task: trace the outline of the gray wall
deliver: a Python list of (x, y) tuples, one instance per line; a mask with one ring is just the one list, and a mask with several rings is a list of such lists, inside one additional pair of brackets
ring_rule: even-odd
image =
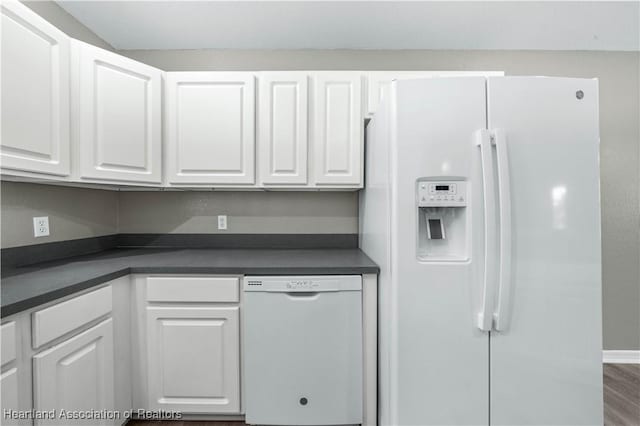
[[(119, 231), (125, 233), (216, 233), (220, 232), (233, 233), (358, 233), (358, 209), (357, 192), (190, 192), (121, 192), (119, 199)], [(228, 215), (228, 231), (217, 231), (217, 216), (221, 214)]]
[[(92, 189), (76, 188), (26, 183), (2, 182), (0, 187), (1, 203), (1, 230), (0, 246), (4, 248), (49, 242), (108, 235), (117, 233), (118, 211), (118, 192)], [(51, 235), (46, 237), (34, 238), (32, 217), (48, 215)]]

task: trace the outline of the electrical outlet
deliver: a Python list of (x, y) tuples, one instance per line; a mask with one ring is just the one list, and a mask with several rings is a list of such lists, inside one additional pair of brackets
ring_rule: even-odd
[(33, 219), (34, 233), (34, 237), (42, 237), (50, 235), (49, 222), (49, 217), (34, 217)]
[(218, 229), (221, 230), (227, 230), (227, 216), (225, 215), (218, 215)]

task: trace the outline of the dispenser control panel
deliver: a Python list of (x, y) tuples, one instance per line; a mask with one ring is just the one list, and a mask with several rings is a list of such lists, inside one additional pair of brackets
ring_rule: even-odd
[(463, 207), (467, 205), (466, 181), (418, 181), (418, 207)]

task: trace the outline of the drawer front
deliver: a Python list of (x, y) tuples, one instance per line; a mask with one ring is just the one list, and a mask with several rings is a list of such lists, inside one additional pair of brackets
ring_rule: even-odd
[(104, 316), (111, 312), (112, 308), (112, 290), (111, 285), (82, 295), (33, 313), (33, 346), (36, 348), (99, 318)]
[(147, 280), (147, 300), (151, 302), (239, 302), (239, 277), (149, 277)]
[(15, 321), (11, 321), (2, 325), (0, 328), (1, 353), (0, 357), (2, 366), (16, 359), (17, 357), (16, 326)]

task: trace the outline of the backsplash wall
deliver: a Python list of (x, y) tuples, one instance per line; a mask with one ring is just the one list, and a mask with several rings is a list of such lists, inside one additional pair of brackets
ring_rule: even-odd
[[(118, 192), (114, 191), (68, 187), (40, 184), (7, 182), (3, 181), (0, 188), (1, 206), (1, 235), (0, 244), (3, 248), (116, 234), (118, 230)], [(50, 236), (35, 238), (33, 232), (33, 216), (49, 216)]]
[[(185, 191), (139, 192), (119, 192), (119, 233), (297, 233), (301, 234), (328, 233), (338, 234), (345, 233), (357, 234), (358, 230), (358, 213), (357, 192), (261, 192)], [(217, 228), (217, 215), (227, 215), (228, 229), (220, 232)]]
[[(358, 205), (356, 192), (261, 192), (167, 191), (118, 191), (80, 188), (28, 183), (1, 182), (1, 248), (7, 248), (35, 244), (124, 233), (216, 233), (253, 234), (358, 234)], [(49, 216), (51, 236), (37, 238), (33, 236), (32, 217)], [(220, 231), (217, 227), (217, 215), (227, 215), (229, 229)]]

